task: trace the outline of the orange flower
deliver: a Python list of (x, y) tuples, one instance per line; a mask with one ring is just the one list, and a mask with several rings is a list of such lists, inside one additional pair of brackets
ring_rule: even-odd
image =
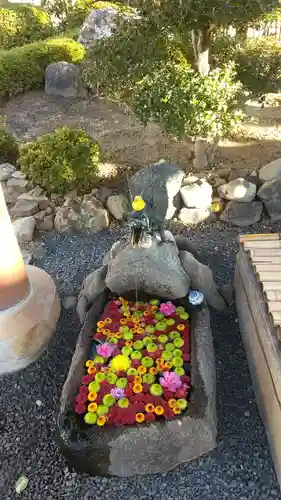
[(149, 310), (145, 310), (143, 314), (144, 314), (145, 317), (148, 317), (150, 315), (150, 311)]
[(170, 408), (174, 408), (176, 406), (177, 402), (175, 399), (169, 399), (168, 404)]
[(110, 373), (111, 371), (109, 367), (103, 367), (102, 369), (103, 373)]
[(93, 402), (89, 404), (88, 409), (89, 412), (95, 412), (97, 408), (98, 404), (97, 406), (97, 403)]
[(95, 392), (89, 392), (88, 396), (88, 400), (92, 402), (96, 400), (97, 396), (97, 393)]
[(181, 411), (178, 407), (173, 407), (172, 409), (174, 414), (177, 415), (178, 415), (182, 412)]
[(156, 306), (152, 306), (150, 310), (153, 312), (156, 312), (158, 310), (158, 306), (154, 305)]
[(97, 425), (99, 426), (103, 426), (106, 422), (107, 420), (105, 416), (99, 416), (97, 420)]
[(111, 334), (111, 333), (110, 329), (104, 329), (103, 332), (104, 335), (107, 336)]
[(134, 379), (134, 383), (137, 384), (141, 384), (142, 382), (142, 378), (139, 376), (135, 376)]
[(89, 368), (93, 367), (94, 365), (94, 364), (93, 360), (87, 360), (85, 366)]
[(163, 363), (163, 359), (161, 358), (157, 358), (156, 360), (156, 364), (159, 365)]
[(170, 370), (173, 366), (172, 362), (169, 361), (165, 362), (165, 363), (164, 367), (169, 370), (169, 368)]
[(131, 333), (136, 334), (137, 332), (137, 328), (132, 328), (131, 331)]
[(97, 328), (97, 333), (103, 333), (103, 328)]
[(127, 340), (125, 343), (125, 345), (131, 347), (133, 345), (133, 341), (131, 340)]
[(179, 331), (183, 331), (185, 329), (185, 325), (183, 324), (179, 324), (178, 323), (177, 328)]
[(105, 324), (103, 321), (98, 321), (97, 324), (98, 328), (104, 328)]
[(153, 404), (147, 404), (145, 407), (145, 409), (147, 413), (151, 413), (155, 411), (155, 408)]
[(157, 368), (153, 367), (152, 366), (149, 370), (150, 374), (155, 375), (156, 375), (158, 371)]
[(137, 369), (138, 373), (141, 375), (145, 374), (147, 372), (147, 368), (142, 365), (139, 365)]
[(122, 338), (122, 336), (121, 332), (117, 332), (116, 334), (115, 332), (115, 337), (118, 339)]
[(144, 329), (140, 327), (138, 328), (137, 329), (137, 334), (143, 334), (144, 333)]
[(136, 323), (140, 323), (140, 318), (138, 317), (133, 317), (132, 321), (134, 322), (132, 323), (138, 324)]
[(87, 371), (89, 375), (94, 375), (96, 371), (96, 369), (93, 365), (93, 367), (89, 367)]
[(154, 409), (156, 415), (163, 415), (164, 411), (164, 408), (161, 406), (159, 405), (155, 407), (155, 411)]
[(133, 392), (136, 393), (140, 393), (143, 391), (143, 387), (142, 384), (138, 383), (135, 383), (133, 386)]
[(121, 318), (120, 321), (121, 326), (122, 325), (126, 325), (127, 323), (127, 319), (125, 318)]
[(130, 322), (134, 319), (133, 318), (130, 314), (128, 317), (127, 315), (127, 321)]
[(123, 316), (127, 316), (126, 317), (130, 316), (130, 312), (128, 311), (123, 311)]
[(106, 317), (104, 321), (105, 323), (106, 324), (111, 324), (112, 323), (112, 319), (108, 317), (107, 318)]
[(142, 413), (137, 413), (135, 418), (137, 423), (141, 423), (144, 422), (145, 418), (144, 414)]

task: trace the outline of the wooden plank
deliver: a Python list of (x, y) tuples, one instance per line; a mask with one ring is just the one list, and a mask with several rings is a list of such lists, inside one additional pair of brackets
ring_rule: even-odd
[(268, 301), (268, 306), (269, 310), (271, 313), (275, 313), (274, 317), (278, 323), (276, 324), (280, 324), (281, 322), (281, 302), (279, 301)]
[(259, 241), (264, 241), (264, 240), (268, 241), (270, 240), (271, 241), (280, 240), (280, 233), (270, 233), (266, 234), (254, 234), (240, 235), (240, 243)]
[(252, 257), (251, 254), (249, 251), (251, 258), (253, 264), (260, 263), (264, 263), (281, 264), (281, 256), (269, 256), (265, 255)]
[(243, 245), (244, 249), (253, 249), (251, 250), (260, 249), (280, 249), (281, 247), (281, 241), (279, 240), (258, 240), (254, 241), (247, 241), (243, 242)]
[(265, 291), (266, 300), (269, 301), (281, 301), (281, 288), (280, 286), (280, 290), (272, 290), (272, 289)]
[(270, 256), (281, 257), (281, 249), (254, 249), (250, 251), (251, 255), (253, 255), (253, 258), (262, 256), (266, 256), (268, 257)]
[(280, 281), (281, 279), (281, 261), (280, 259), (280, 263), (276, 264), (270, 263), (272, 262), (264, 263), (253, 262), (253, 266), (255, 267), (257, 273), (262, 272), (273, 272), (280, 273)]
[(262, 287), (265, 292), (267, 292), (269, 290), (273, 291), (280, 290), (281, 290), (281, 282), (275, 282), (263, 281), (262, 283)]
[(272, 271), (273, 272), (267, 271), (261, 271), (257, 273), (258, 280), (259, 279), (263, 284), (264, 280), (266, 282), (281, 282), (281, 273)]

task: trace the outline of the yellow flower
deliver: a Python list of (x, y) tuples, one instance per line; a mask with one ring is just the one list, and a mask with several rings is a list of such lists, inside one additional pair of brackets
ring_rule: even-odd
[(164, 367), (168, 370), (172, 368), (173, 366), (173, 364), (169, 361), (165, 362), (165, 363)]
[(89, 404), (88, 409), (89, 412), (95, 412), (97, 408), (97, 403), (93, 402)]
[(146, 367), (142, 365), (139, 365), (137, 369), (138, 373), (141, 375), (145, 374), (147, 371)]
[(111, 324), (112, 323), (112, 319), (108, 317), (107, 318), (106, 317), (104, 321), (105, 323), (106, 324)]
[(97, 398), (97, 393), (92, 391), (93, 392), (89, 392), (88, 396), (88, 400), (92, 402), (96, 400)]
[(138, 383), (135, 383), (133, 386), (133, 392), (136, 393), (140, 393), (143, 391), (143, 387), (142, 384)]
[(176, 406), (172, 408), (174, 414), (177, 415), (181, 414), (181, 410), (177, 407)]
[(178, 326), (177, 324), (177, 328), (179, 331), (183, 331), (185, 329), (185, 325), (183, 324), (179, 324)]
[(125, 343), (125, 345), (131, 347), (133, 345), (133, 341), (131, 340), (127, 340)]
[(142, 197), (143, 196), (137, 195), (139, 196), (135, 196), (133, 201), (132, 203), (132, 207), (134, 211), (141, 211), (145, 208), (146, 204)]
[(147, 413), (151, 413), (155, 411), (155, 408), (153, 404), (147, 404), (145, 407), (145, 409)]
[(170, 408), (174, 408), (176, 406), (177, 402), (175, 399), (169, 399), (168, 404)]
[(134, 383), (137, 384), (141, 384), (142, 382), (142, 377), (139, 376), (135, 376), (134, 379)]
[(89, 367), (87, 371), (88, 374), (90, 375), (94, 375), (96, 371), (96, 369), (93, 365), (92, 367)]
[(94, 364), (93, 360), (87, 360), (85, 366), (88, 368), (90, 368), (94, 366)]
[(155, 375), (156, 375), (158, 371), (157, 368), (153, 367), (149, 368), (149, 370), (150, 374)]
[(127, 324), (127, 319), (125, 318), (121, 318), (120, 320), (120, 324), (123, 325)]
[(145, 417), (143, 413), (137, 413), (135, 418), (137, 423), (142, 423), (145, 419)]
[(98, 321), (97, 324), (98, 328), (104, 328), (105, 324), (103, 321)]
[(164, 408), (162, 406), (158, 405), (157, 407), (156, 405), (154, 412), (155, 410), (155, 414), (159, 416), (162, 415), (163, 415), (164, 411)]
[(112, 360), (110, 364), (111, 368), (115, 371), (126, 371), (130, 368), (131, 364), (131, 361), (127, 356), (123, 355), (120, 354), (120, 355), (115, 356)]
[(97, 420), (97, 425), (99, 426), (103, 426), (106, 422), (107, 420), (105, 416), (99, 416), (99, 418)]
[(104, 329), (103, 332), (104, 335), (107, 336), (111, 334), (111, 333), (110, 329)]

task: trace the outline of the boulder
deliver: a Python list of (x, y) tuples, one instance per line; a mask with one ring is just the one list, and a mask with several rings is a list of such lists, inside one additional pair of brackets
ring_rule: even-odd
[(104, 38), (110, 37), (116, 27), (117, 16), (121, 19), (126, 20), (133, 16), (124, 13), (120, 14), (114, 7), (105, 8), (101, 9), (96, 9), (92, 10), (84, 22), (81, 28), (78, 38), (78, 42), (82, 44), (87, 48), (93, 43), (97, 40)]
[(112, 195), (112, 190), (106, 187), (106, 186), (102, 186), (98, 189), (94, 189), (91, 194), (103, 203), (105, 203), (108, 198)]
[(36, 213), (38, 209), (38, 205), (37, 201), (32, 200), (18, 199), (17, 200), (14, 206), (11, 210), (11, 213), (14, 218), (19, 218), (28, 216), (32, 215)]
[(128, 213), (129, 209), (126, 197), (122, 194), (117, 194), (119, 195), (112, 195), (108, 197), (106, 204), (109, 211), (114, 218), (120, 221), (123, 220), (124, 216)]
[(7, 204), (8, 205), (13, 205), (16, 201), (19, 195), (20, 194), (11, 187), (8, 187), (6, 183), (5, 182), (1, 182), (1, 186), (3, 191), (5, 201)]
[(281, 178), (281, 158), (279, 158), (265, 165), (260, 169), (258, 173), (259, 177), (259, 180), (261, 184), (265, 183), (265, 182), (273, 180), (275, 178)]
[(15, 169), (12, 174), (12, 178), (18, 179), (25, 180), (25, 175), (20, 171)]
[(38, 230), (45, 231), (52, 231), (54, 228), (54, 214), (49, 214), (51, 215), (47, 215), (42, 219), (44, 220), (37, 220), (36, 223), (36, 227)]
[(166, 231), (164, 236), (168, 241), (167, 243), (160, 245), (155, 238), (149, 238), (144, 242), (143, 246), (134, 248), (126, 240), (115, 256), (108, 263), (108, 269), (105, 281), (108, 288), (119, 295), (129, 290), (140, 289), (147, 293), (169, 299), (185, 297), (189, 290), (190, 280), (188, 276), (184, 271), (181, 266), (178, 255), (178, 249), (172, 234)]
[(129, 189), (132, 197), (141, 194), (146, 203), (146, 211), (148, 216), (152, 221), (163, 222), (172, 218), (176, 211), (176, 207), (175, 200), (180, 190), (183, 179), (185, 175), (184, 171), (177, 165), (166, 163), (158, 163), (140, 170), (129, 179)]
[(180, 190), (184, 205), (188, 208), (207, 208), (211, 206), (212, 200), (212, 187), (209, 183), (204, 180), (199, 180), (192, 184), (187, 185), (183, 186)]
[(80, 68), (74, 64), (63, 61), (53, 63), (47, 66), (45, 73), (45, 90), (46, 94), (51, 95), (55, 95), (65, 97), (87, 97), (87, 91), (82, 82), (80, 78)]
[(28, 184), (28, 181), (20, 178), (15, 178), (11, 177), (13, 178), (8, 179), (7, 183), (7, 187), (10, 188), (11, 188), (20, 195), (21, 194), (25, 192)]
[(67, 199), (61, 208), (59, 208), (56, 213), (54, 224), (56, 231), (61, 233), (72, 230), (77, 231), (88, 231), (94, 233), (108, 227), (109, 223), (108, 213), (99, 200), (95, 199), (90, 195), (85, 195), (82, 202), (76, 199)]
[(8, 163), (2, 163), (4, 164), (0, 164), (0, 182), (9, 180), (12, 176), (13, 172), (16, 170), (15, 167), (14, 167)]
[(273, 221), (280, 220), (281, 218), (281, 177), (279, 178), (267, 181), (262, 185), (258, 191), (258, 196), (263, 202), (265, 206), (269, 216)]
[(203, 208), (189, 208), (183, 207), (185, 208), (182, 208), (179, 214), (178, 218), (183, 224), (190, 225), (195, 225), (200, 223), (209, 218), (210, 214), (210, 212), (207, 208), (201, 207)]
[(30, 216), (29, 217), (25, 217), (18, 219), (14, 222), (13, 223), (13, 228), (19, 244), (30, 242), (32, 239), (35, 227), (36, 222), (34, 217)]
[(198, 290), (202, 292), (208, 304), (209, 304), (217, 310), (221, 310), (225, 309), (226, 305), (223, 299), (218, 292), (217, 287), (214, 281), (213, 276), (211, 269), (200, 262), (188, 251), (179, 251), (179, 257), (182, 267), (187, 274), (190, 278), (191, 282), (191, 288)]
[(220, 220), (229, 224), (237, 226), (246, 227), (254, 224), (260, 220), (262, 212), (262, 203), (258, 201), (254, 201), (249, 203), (242, 203), (235, 201), (231, 201), (233, 202), (229, 202), (227, 206), (221, 215)]
[(37, 187), (33, 189), (32, 190), (22, 194), (19, 196), (18, 200), (25, 200), (37, 202), (39, 210), (44, 210), (51, 205), (51, 201), (48, 197), (43, 194), (43, 190), (41, 188)]
[(237, 179), (229, 182), (218, 187), (218, 193), (220, 197), (230, 201), (249, 202), (253, 201), (256, 195), (256, 189), (257, 189), (255, 184), (249, 182), (242, 178)]
[(106, 290), (105, 278), (107, 270), (107, 265), (103, 265), (101, 268), (94, 270), (91, 274), (87, 276), (83, 283), (81, 291), (78, 298), (77, 306), (76, 310), (82, 325), (84, 321), (87, 312), (100, 294)]

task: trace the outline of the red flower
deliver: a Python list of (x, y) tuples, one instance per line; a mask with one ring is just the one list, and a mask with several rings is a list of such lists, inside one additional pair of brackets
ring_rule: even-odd
[(186, 383), (189, 384), (190, 382), (190, 377), (188, 375), (184, 375), (180, 377), (182, 383)]
[(169, 420), (173, 418), (174, 416), (174, 414), (171, 408), (167, 407), (165, 407), (164, 410), (164, 415), (163, 413), (164, 418)]
[(85, 403), (88, 399), (88, 394), (79, 393), (76, 398), (76, 402), (77, 404), (81, 403)]
[(145, 393), (149, 393), (150, 387), (150, 385), (146, 383), (144, 383), (143, 386), (143, 392)]
[(80, 386), (79, 390), (79, 394), (88, 394), (89, 390), (88, 391), (88, 387), (84, 386)]
[(175, 396), (178, 399), (185, 399), (187, 395), (187, 391), (181, 388), (176, 391)]
[(75, 411), (77, 414), (81, 414), (85, 413), (86, 409), (86, 405), (83, 403), (79, 403), (75, 405)]
[(87, 385), (91, 382), (93, 381), (94, 377), (94, 375), (86, 375), (82, 377), (82, 383), (83, 385)]
[(160, 396), (153, 396), (153, 402), (154, 406), (164, 406), (165, 404), (165, 400)]
[(147, 413), (145, 416), (145, 421), (148, 422), (152, 422), (156, 420), (156, 417), (154, 413)]
[(139, 365), (140, 367), (141, 361), (137, 359), (136, 359), (132, 361), (132, 367), (136, 369)]
[(122, 378), (125, 377), (126, 379), (127, 375), (126, 371), (120, 371), (117, 373), (118, 377)]
[(168, 400), (174, 398), (174, 393), (166, 389), (164, 389), (164, 396), (166, 400)]

